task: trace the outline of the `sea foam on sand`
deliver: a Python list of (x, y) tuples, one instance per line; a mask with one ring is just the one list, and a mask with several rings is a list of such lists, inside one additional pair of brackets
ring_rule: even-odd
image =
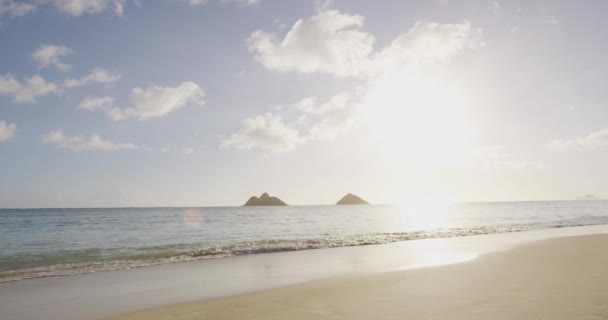
[(374, 274), (356, 277), (344, 277), (315, 281), (299, 285), (237, 296), (183, 304), (128, 314), (114, 319), (334, 319), (608, 319), (608, 235), (588, 235), (550, 239), (523, 245), (511, 250), (487, 254), (475, 260), (459, 264)]

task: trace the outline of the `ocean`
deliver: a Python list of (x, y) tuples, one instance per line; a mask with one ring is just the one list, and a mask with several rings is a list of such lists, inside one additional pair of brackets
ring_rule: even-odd
[(553, 201), (549, 202), (510, 202), (437, 204), (405, 206), (383, 205), (253, 207), (153, 208), (19, 209), (0, 209), (0, 282), (14, 281), (23, 279), (125, 269), (153, 265), (205, 259), (219, 259), (223, 257), (274, 252), (378, 244), (428, 238), (437, 238), (603, 224), (608, 224), (608, 201)]

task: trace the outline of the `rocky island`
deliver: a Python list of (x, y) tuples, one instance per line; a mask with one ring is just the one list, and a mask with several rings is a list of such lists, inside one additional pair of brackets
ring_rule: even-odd
[(348, 205), (365, 204), (365, 205), (369, 204), (369, 203), (358, 196), (350, 193), (341, 198), (336, 204), (339, 205)]
[(287, 206), (287, 204), (277, 197), (269, 196), (269, 194), (265, 192), (259, 197), (253, 196), (243, 205), (246, 206)]

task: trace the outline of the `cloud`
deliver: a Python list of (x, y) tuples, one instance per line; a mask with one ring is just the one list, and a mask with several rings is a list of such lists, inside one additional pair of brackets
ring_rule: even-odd
[(64, 80), (63, 86), (67, 88), (71, 88), (84, 86), (92, 83), (109, 84), (115, 83), (121, 79), (120, 73), (102, 68), (95, 68), (90, 71), (90, 73), (80, 78), (69, 78)]
[(7, 16), (12, 18), (15, 17), (23, 16), (36, 9), (36, 5), (31, 3), (27, 3), (19, 1), (7, 0), (0, 0), (0, 17)]
[[(220, 0), (221, 3), (238, 3), (238, 4), (251, 6), (260, 4), (263, 0)], [(178, 1), (187, 3), (192, 6), (199, 6), (204, 5), (208, 3), (208, 0), (178, 0)]]
[(360, 30), (364, 23), (364, 16), (343, 14), (335, 10), (323, 11), (312, 17), (298, 20), (281, 40), (276, 34), (257, 30), (247, 39), (248, 49), (260, 63), (270, 70), (282, 72), (296, 72), (307, 74), (317, 73), (331, 74), (337, 77), (352, 77), (373, 76), (415, 64), (446, 62), (450, 56), (466, 48), (475, 48), (485, 45), (481, 40), (482, 30), (473, 28), (467, 19), (461, 24), (445, 24), (418, 22), (406, 33), (399, 36), (389, 45), (377, 52), (373, 51), (374, 36)]
[(0, 95), (11, 95), (20, 90), (21, 88), (21, 83), (17, 80), (16, 80), (12, 74), (7, 74), (3, 75), (0, 75)]
[(116, 121), (131, 118), (136, 118), (140, 120), (164, 116), (173, 111), (190, 103), (201, 105), (205, 103), (204, 99), (205, 95), (203, 90), (194, 82), (186, 81), (175, 87), (166, 87), (156, 86), (144, 89), (142, 88), (134, 88), (129, 98), (129, 106), (123, 109), (115, 108), (110, 109), (106, 112)]
[(60, 148), (75, 151), (106, 151), (129, 150), (141, 149), (143, 147), (128, 143), (114, 143), (104, 139), (97, 134), (92, 134), (88, 137), (80, 135), (68, 136), (64, 135), (62, 129), (56, 129), (41, 136), (41, 142), (49, 144), (54, 144)]
[(248, 47), (258, 61), (271, 70), (282, 72), (292, 71), (306, 74), (317, 73), (331, 74), (340, 77), (356, 76), (366, 73), (370, 63), (369, 56), (373, 50), (374, 36), (359, 30), (363, 25), (364, 20), (363, 16), (342, 14), (335, 10), (321, 12), (310, 18), (298, 20), (287, 33), (283, 39), (279, 39), (277, 35), (260, 30), (254, 31), (247, 40)]
[(243, 120), (241, 129), (222, 141), (221, 147), (226, 148), (231, 148), (245, 150), (257, 148), (272, 152), (278, 152), (293, 150), (297, 144), (301, 143), (305, 140), (299, 136), (299, 132), (295, 129), (288, 127), (283, 121), (282, 117), (271, 113), (264, 114)]
[(57, 86), (53, 83), (47, 81), (37, 74), (33, 76), (25, 79), (24, 83), (21, 87), (15, 94), (13, 100), (17, 103), (29, 103), (36, 102), (36, 97), (44, 95), (57, 91)]
[(309, 140), (325, 140), (332, 139), (348, 131), (355, 120), (359, 107), (353, 100), (351, 94), (344, 92), (331, 97), (322, 103), (315, 97), (309, 97), (296, 102), (288, 110), (284, 107), (274, 108), (278, 111), (298, 110), (301, 114), (293, 124), (308, 131), (307, 136), (301, 136), (298, 130), (285, 123), (280, 115), (272, 113), (267, 113), (243, 120), (243, 125), (240, 131), (223, 140), (221, 146), (244, 150), (257, 148), (272, 152), (278, 152), (292, 150), (298, 145)]
[(7, 141), (13, 138), (17, 127), (16, 124), (3, 121), (0, 121), (0, 143), (6, 142)]
[[(403, 150), (414, 150), (420, 154), (421, 161), (440, 155), (456, 155), (475, 138), (476, 131), (467, 119), (468, 95), (457, 83), (442, 73), (442, 66), (450, 62), (453, 57), (463, 51), (484, 46), (481, 29), (473, 27), (468, 20), (455, 24), (441, 24), (429, 22), (417, 22), (405, 33), (398, 36), (387, 45), (377, 50), (373, 50), (374, 36), (361, 30), (365, 19), (361, 16), (344, 14), (324, 7), (313, 17), (298, 20), (284, 36), (259, 30), (252, 33), (247, 40), (248, 48), (256, 60), (272, 71), (308, 74), (328, 74), (337, 77), (354, 77), (363, 81), (352, 90), (338, 94), (323, 102), (314, 97), (305, 98), (292, 106), (303, 113), (293, 122), (300, 130), (307, 130), (306, 138), (294, 139), (299, 143), (312, 140), (330, 140), (347, 133), (361, 120), (361, 127), (372, 140), (381, 141), (385, 146), (403, 154)], [(253, 148), (247, 133), (230, 137), (224, 144), (242, 145), (242, 149)], [(259, 116), (248, 120), (252, 122), (247, 128), (270, 121)], [(280, 115), (266, 114), (267, 119), (277, 117), (283, 122)], [(294, 148), (298, 143), (290, 143), (288, 148)], [(442, 113), (446, 117), (436, 117)]]
[(71, 66), (61, 61), (61, 57), (69, 54), (73, 51), (71, 49), (65, 46), (51, 45), (43, 45), (33, 52), (31, 56), (39, 64), (40, 68), (45, 68), (49, 66), (53, 66), (61, 71), (65, 71), (70, 70)]
[(31, 103), (36, 102), (37, 97), (58, 91), (57, 85), (52, 82), (47, 81), (39, 75), (35, 75), (25, 79), (23, 83), (19, 81), (11, 74), (7, 74), (3, 75), (0, 75), (0, 95), (11, 96), (14, 103)]
[(590, 133), (586, 136), (577, 138), (569, 139), (556, 139), (549, 142), (545, 145), (547, 148), (557, 150), (564, 150), (578, 148), (595, 149), (604, 147), (608, 146), (608, 128), (604, 128), (597, 131)]
[(192, 6), (198, 6), (207, 4), (207, 0), (180, 0), (181, 2), (185, 2)]
[(309, 138), (316, 140), (327, 140), (332, 139), (348, 131), (355, 120), (359, 106), (354, 100), (351, 94), (344, 92), (332, 97), (323, 103), (317, 103), (317, 98), (314, 97), (306, 98), (295, 104), (295, 108), (309, 115), (319, 116), (319, 120), (309, 128)]
[(102, 97), (85, 97), (80, 103), (78, 107), (80, 109), (91, 111), (100, 110), (110, 110), (114, 103), (114, 97), (104, 96)]
[[(238, 3), (244, 5), (257, 5), (261, 3), (263, 1), (261, 0), (221, 0), (222, 3)], [(193, 0), (189, 0), (191, 1)]]
[(375, 58), (375, 67), (380, 69), (385, 72), (390, 72), (414, 65), (445, 62), (452, 56), (465, 49), (475, 48), (485, 45), (481, 40), (482, 33), (481, 29), (473, 29), (469, 21), (465, 20), (463, 24), (449, 24), (427, 23), (418, 22), (405, 34), (399, 36), (388, 46), (383, 49)]
[(182, 150), (182, 153), (185, 155), (192, 155), (195, 151), (195, 149), (193, 148), (186, 148)]
[[(110, 12), (118, 16), (123, 16), (124, 10), (125, 0), (34, 0), (27, 2), (16, 0), (0, 0), (0, 17), (4, 16), (13, 17), (22, 16), (27, 14), (42, 6), (50, 6), (65, 14), (72, 16), (77, 16), (99, 14)], [(244, 5), (258, 5), (262, 0), (221, 0), (222, 3), (238, 3)], [(178, 0), (176, 1), (187, 3), (192, 6), (198, 6), (206, 4), (208, 0)], [(141, 8), (140, 1), (134, 0), (133, 3)]]
[(124, 0), (50, 0), (51, 4), (60, 11), (72, 16), (80, 16), (86, 14), (96, 14), (111, 11), (118, 15), (122, 15), (124, 10), (123, 5)]

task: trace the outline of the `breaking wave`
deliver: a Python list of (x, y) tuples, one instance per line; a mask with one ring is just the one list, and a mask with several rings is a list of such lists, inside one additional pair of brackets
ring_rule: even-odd
[[(100, 260), (92, 257), (91, 252), (71, 252), (67, 254), (51, 256), (36, 262), (14, 260), (10, 262), (0, 262), (0, 282), (4, 282), (51, 276), (61, 276), (87, 273), (128, 269), (162, 264), (257, 254), (329, 248), (383, 244), (395, 242), (434, 238), (444, 238), (498, 233), (517, 232), (542, 229), (589, 225), (594, 223), (576, 224), (568, 224), (486, 226), (459, 228), (451, 228), (428, 231), (399, 232), (395, 233), (374, 233), (357, 235), (335, 236), (328, 235), (324, 237), (309, 239), (266, 240), (245, 242), (240, 242), (232, 244), (194, 247), (190, 245), (182, 245), (160, 246), (140, 248), (136, 254), (110, 254)], [(57, 263), (49, 265), (54, 262), (79, 260), (83, 262)], [(68, 254), (71, 259), (66, 259)], [(31, 267), (32, 264), (40, 265)]]

